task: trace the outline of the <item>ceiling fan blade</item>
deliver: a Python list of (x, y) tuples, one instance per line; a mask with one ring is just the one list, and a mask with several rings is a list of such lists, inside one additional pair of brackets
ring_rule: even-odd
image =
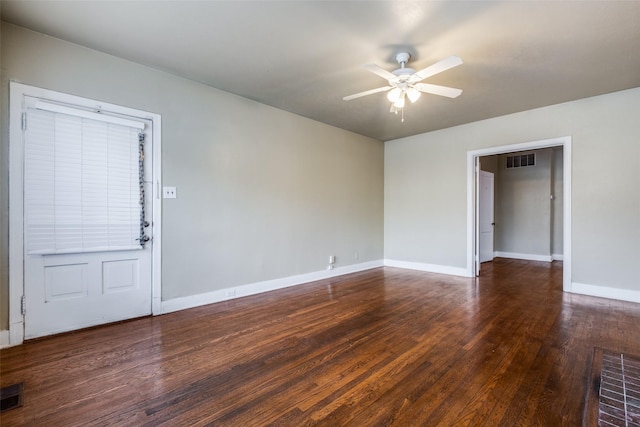
[(362, 97), (373, 94), (386, 91), (392, 89), (392, 86), (383, 86), (385, 87), (381, 87), (362, 92), (347, 96), (343, 97), (343, 100), (346, 101), (352, 100), (357, 98)]
[(447, 97), (451, 98), (455, 98), (459, 96), (463, 90), (454, 88), (443, 86), (424, 83), (417, 83), (413, 87), (419, 91), (433, 94)]
[(394, 79), (398, 78), (397, 77), (397, 76), (386, 70), (380, 67), (375, 64), (363, 64), (365, 65), (361, 66), (370, 72), (375, 74), (387, 80)]
[(450, 56), (430, 66), (418, 71), (411, 76), (409, 80), (412, 83), (418, 82), (427, 78), (434, 75), (452, 68), (457, 66), (463, 63), (462, 59), (456, 56)]

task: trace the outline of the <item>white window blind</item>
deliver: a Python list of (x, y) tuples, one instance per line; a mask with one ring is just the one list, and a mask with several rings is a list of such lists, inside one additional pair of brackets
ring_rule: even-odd
[(28, 254), (51, 254), (140, 249), (139, 238), (141, 207), (140, 202), (138, 139), (139, 127), (88, 118), (62, 112), (35, 108), (27, 108), (25, 147), (25, 215), (26, 249)]

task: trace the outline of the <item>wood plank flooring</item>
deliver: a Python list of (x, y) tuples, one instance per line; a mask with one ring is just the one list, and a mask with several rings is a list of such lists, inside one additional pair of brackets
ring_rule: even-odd
[(0, 425), (95, 426), (192, 426), (213, 425), (244, 426), (282, 425), (367, 426), (577, 426), (581, 426), (593, 347), (602, 347), (623, 353), (640, 354), (640, 304), (562, 293), (562, 264), (497, 259), (484, 265), (480, 279), (470, 279), (392, 268), (382, 268), (170, 314), (131, 321), (38, 340), (0, 351), (0, 387), (24, 381), (23, 406), (0, 414)]

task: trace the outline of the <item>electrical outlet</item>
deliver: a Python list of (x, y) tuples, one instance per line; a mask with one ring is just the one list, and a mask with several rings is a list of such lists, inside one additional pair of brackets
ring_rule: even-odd
[(172, 199), (177, 197), (177, 192), (176, 187), (163, 187), (163, 198), (166, 199)]
[(332, 256), (329, 256), (329, 264), (334, 264), (336, 260), (336, 257), (334, 255), (330, 255)]

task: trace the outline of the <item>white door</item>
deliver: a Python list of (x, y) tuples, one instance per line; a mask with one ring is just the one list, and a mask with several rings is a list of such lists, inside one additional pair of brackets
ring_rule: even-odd
[(493, 260), (494, 256), (494, 174), (486, 171), (479, 171), (478, 214), (479, 219), (478, 223), (479, 231), (479, 263)]
[(152, 245), (150, 225), (153, 199), (151, 195), (152, 127), (142, 119), (132, 119), (75, 109), (25, 96), (24, 113), (24, 256), (25, 338), (32, 338), (150, 314), (152, 295)]

